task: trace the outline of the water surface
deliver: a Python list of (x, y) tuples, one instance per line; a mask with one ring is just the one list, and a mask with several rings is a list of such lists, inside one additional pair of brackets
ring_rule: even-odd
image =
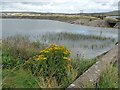
[[(76, 25), (62, 22), (50, 20), (46, 20), (32, 19), (2, 19), (2, 34), (3, 38), (9, 36), (13, 36), (17, 34), (27, 35), (31, 35), (29, 36), (34, 37), (34, 40), (40, 38), (41, 35), (45, 35), (47, 33), (63, 33), (65, 32), (75, 34), (89, 35), (93, 35), (97, 36), (106, 37), (114, 38), (116, 41), (118, 36), (118, 31), (117, 29), (105, 28), (92, 27), (88, 26)], [(61, 45), (65, 45), (67, 47), (71, 50), (73, 56), (77, 55), (75, 54), (80, 54), (86, 57), (87, 58), (93, 58), (110, 49), (113, 47), (115, 42), (110, 41), (109, 39), (105, 41), (101, 41), (92, 39), (88, 40), (90, 39), (69, 40), (64, 38), (65, 39), (59, 40), (54, 40), (52, 41), (48, 40), (48, 44), (53, 42)], [(93, 44), (96, 48), (92, 48)], [(97, 46), (97, 47), (95, 46), (96, 44)]]

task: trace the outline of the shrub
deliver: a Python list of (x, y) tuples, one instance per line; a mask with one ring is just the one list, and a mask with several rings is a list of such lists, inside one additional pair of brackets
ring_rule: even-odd
[(70, 53), (64, 46), (60, 46), (53, 44), (50, 45), (50, 46), (45, 49), (40, 51), (38, 54), (26, 61), (24, 66), (25, 68), (29, 68), (34, 75), (39, 76), (48, 77), (52, 78), (50, 77), (55, 77), (58, 83), (59, 83), (65, 78), (63, 77), (67, 77), (67, 73), (70, 72), (71, 68), (72, 69), (71, 63), (71, 59), (69, 58), (70, 54)]

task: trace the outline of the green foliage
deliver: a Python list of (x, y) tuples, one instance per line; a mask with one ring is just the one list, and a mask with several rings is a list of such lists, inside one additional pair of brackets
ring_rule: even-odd
[(34, 88), (32, 87), (37, 88), (39, 87), (37, 83), (36, 78), (29, 72), (22, 69), (16, 70), (13, 72), (9, 71), (11, 70), (4, 69), (3, 72), (4, 75), (6, 75), (8, 75), (6, 77), (4, 76), (3, 80), (3, 86), (2, 84), (3, 88)]
[(31, 58), (27, 61), (26, 61), (24, 66), (26, 69), (26, 67), (31, 70), (32, 73), (37, 76), (43, 76), (44, 78), (47, 77), (55, 77), (58, 83), (62, 83), (60, 82), (63, 81), (66, 76), (67, 78), (67, 72), (70, 72), (70, 70), (72, 67), (70, 63), (71, 59), (69, 57), (70, 52), (63, 46), (58, 46), (54, 44), (51, 44), (50, 47), (48, 47), (45, 49), (41, 51), (37, 55), (32, 58)]
[(118, 71), (117, 67), (113, 67), (112, 65), (108, 65), (108, 66), (101, 76), (99, 81), (97, 85), (97, 88), (118, 88)]
[(46, 47), (46, 45), (41, 44), (38, 42), (30, 42), (29, 38), (26, 36), (17, 35), (15, 36), (8, 37), (4, 39), (3, 38), (2, 45), (2, 58), (3, 68), (7, 68), (8, 69), (16, 67), (19, 67), (19, 65), (24, 63), (26, 59), (27, 60), (28, 59), (37, 53), (37, 51)]
[(79, 66), (80, 74), (82, 74), (84, 72), (97, 61), (97, 59), (93, 59), (89, 60), (85, 59), (81, 59), (80, 62)]
[(18, 58), (16, 58), (16, 59), (11, 57), (9, 54), (9, 48), (5, 48), (4, 50), (3, 48), (2, 55), (2, 60), (3, 68), (5, 68), (10, 69), (18, 66), (22, 63), (24, 62)]

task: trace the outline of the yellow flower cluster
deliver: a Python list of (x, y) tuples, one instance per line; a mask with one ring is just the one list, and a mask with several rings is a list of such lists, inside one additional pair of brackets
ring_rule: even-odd
[(57, 47), (59, 46), (55, 44), (50, 44), (50, 47), (54, 47), (52, 48)]
[(70, 53), (67, 49), (66, 51), (64, 46), (59, 46), (55, 44), (51, 44), (49, 48), (48, 46), (46, 49), (40, 51), (40, 53), (48, 53), (52, 51), (61, 51), (59, 50), (64, 51), (64, 54), (70, 54)]
[(67, 61), (71, 61), (71, 59), (67, 57), (63, 57), (63, 59)]
[(47, 60), (47, 58), (43, 55), (36, 55), (34, 59), (37, 60)]
[(47, 60), (46, 55), (49, 53), (53, 53), (57, 51), (62, 51), (65, 57), (63, 57), (64, 60), (71, 61), (71, 59), (67, 57), (70, 53), (70, 51), (69, 51), (63, 46), (59, 46), (55, 44), (51, 44), (50, 46), (43, 50), (41, 50), (39, 55), (34, 56), (34, 60)]
[(65, 50), (64, 53), (65, 55), (69, 55), (71, 53), (67, 50)]

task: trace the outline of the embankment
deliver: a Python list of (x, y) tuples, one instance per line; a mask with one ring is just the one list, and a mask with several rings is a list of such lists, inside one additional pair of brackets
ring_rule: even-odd
[(102, 54), (102, 56), (98, 59), (101, 59), (92, 66), (84, 73), (70, 85), (67, 89), (74, 88), (89, 88), (87, 87), (91, 88), (95, 88), (96, 85), (99, 80), (100, 75), (102, 74), (105, 69), (106, 69), (107, 65), (112, 64), (114, 64), (117, 60), (118, 62), (118, 45), (117, 45), (109, 51), (104, 54)]
[(110, 20), (105, 18), (103, 19), (97, 17), (89, 16), (74, 14), (51, 14), (35, 13), (2, 13), (1, 16), (1, 18), (15, 18), (24, 19), (22, 18), (27, 19), (44, 19), (55, 20), (69, 23), (74, 24), (83, 25), (97, 27), (113, 28), (115, 28), (120, 29), (120, 24), (119, 26), (120, 21), (118, 20), (110, 19)]

